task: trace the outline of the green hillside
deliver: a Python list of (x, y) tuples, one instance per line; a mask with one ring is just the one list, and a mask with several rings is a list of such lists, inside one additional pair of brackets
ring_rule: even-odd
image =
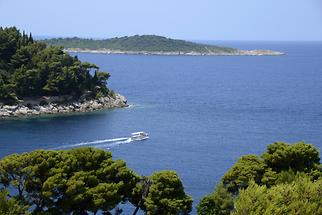
[(182, 40), (172, 39), (160, 36), (152, 35), (142, 35), (144, 36), (134, 35), (136, 36), (124, 37), (119, 37), (108, 39), (100, 40), (88, 39), (84, 39), (76, 37), (70, 38), (61, 38), (47, 39), (42, 41), (49, 45), (56, 46), (62, 46), (67, 49), (74, 48), (86, 49), (93, 50), (105, 49), (123, 51), (130, 51), (139, 52), (143, 51), (150, 52), (181, 52), (185, 53), (187, 52), (210, 53), (232, 53), (236, 51), (236, 49), (211, 45), (206, 45)]

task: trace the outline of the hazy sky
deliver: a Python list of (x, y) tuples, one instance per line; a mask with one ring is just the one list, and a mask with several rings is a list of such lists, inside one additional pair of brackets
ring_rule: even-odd
[(137, 34), (157, 34), (177, 38), (197, 40), (322, 40), (322, 0), (112, 0), (0, 0), (0, 26), (16, 26), (36, 35), (53, 36), (74, 36), (102, 38)]

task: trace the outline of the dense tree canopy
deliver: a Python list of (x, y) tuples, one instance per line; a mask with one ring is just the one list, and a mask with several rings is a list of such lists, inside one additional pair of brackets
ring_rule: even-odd
[[(5, 215), (18, 214), (84, 214), (102, 212), (107, 215), (120, 204), (128, 202), (136, 206), (134, 214), (140, 209), (149, 215), (160, 214), (160, 215), (189, 214), (192, 208), (192, 198), (185, 193), (182, 182), (176, 173), (172, 171), (155, 172), (150, 176), (141, 177), (128, 168), (123, 160), (113, 160), (110, 152), (92, 148), (78, 148), (64, 151), (44, 150), (38, 150), (27, 153), (10, 155), (0, 160), (0, 213)], [(252, 214), (256, 215), (263, 214), (271, 215), (280, 214), (322, 214), (322, 169), (318, 150), (312, 145), (301, 142), (294, 144), (278, 143), (268, 145), (268, 150), (259, 157), (255, 155), (244, 156), (226, 173), (213, 193), (204, 197), (197, 206), (198, 214), (203, 215), (214, 214), (223, 215), (232, 214), (241, 215)], [(275, 163), (280, 159), (285, 160), (288, 166)]]
[(186, 195), (181, 181), (177, 174), (172, 171), (163, 171), (154, 173), (150, 178), (151, 184), (148, 194), (146, 198), (144, 203), (144, 207), (148, 215), (152, 215), (156, 214), (161, 215), (184, 214), (188, 214), (191, 210), (192, 202), (192, 198)]
[(297, 177), (292, 183), (283, 183), (275, 185), (269, 188), (252, 183), (250, 185), (247, 189), (241, 190), (235, 202), (235, 209), (233, 215), (281, 215), (288, 214), (311, 215), (315, 214), (318, 215), (322, 214), (322, 178), (316, 181), (312, 181), (305, 177)]
[(279, 171), (291, 169), (297, 171), (302, 171), (309, 172), (316, 168), (316, 165), (320, 163), (319, 151), (312, 145), (301, 142), (297, 143), (298, 144), (291, 145), (281, 142), (277, 142), (272, 144), (267, 147), (267, 152), (262, 155), (265, 163), (269, 166), (275, 171), (279, 172)]
[(56, 96), (63, 95), (71, 95), (75, 97), (79, 97), (86, 92), (90, 92), (94, 98), (97, 94), (102, 95), (109, 93), (106, 84), (110, 74), (101, 72), (96, 65), (88, 63), (84, 63), (64, 52), (61, 47), (46, 47), (46, 43), (37, 42), (33, 40), (31, 33), (29, 36), (21, 32), (14, 27), (10, 28), (0, 28), (0, 102), (14, 102), (18, 99), (22, 99), (25, 97), (37, 97), (47, 95), (52, 95)]
[[(321, 186), (322, 172), (320, 161), (319, 151), (313, 145), (302, 142), (291, 144), (277, 142), (267, 146), (267, 151), (260, 156), (252, 155), (242, 156), (234, 165), (223, 177), (216, 190), (211, 194), (204, 197), (198, 205), (198, 214), (202, 215), (209, 214), (229, 214), (234, 213), (239, 215), (243, 214), (294, 214), (292, 213), (282, 213), (288, 210), (292, 211), (291, 207), (298, 208), (305, 205), (300, 198), (300, 192), (295, 188), (303, 185), (310, 188), (310, 193), (312, 190), (312, 195), (320, 195), (321, 200), (321, 191), (315, 187)], [(277, 201), (284, 201), (282, 196), (275, 195), (275, 200), (271, 199), (275, 192), (285, 192), (285, 190), (290, 190), (291, 187), (295, 187), (293, 193), (290, 193), (292, 200), (283, 204), (284, 209), (280, 208), (281, 204)], [(310, 208), (317, 209), (316, 204), (321, 205), (321, 201), (317, 198), (309, 200)], [(270, 201), (276, 201), (276, 205), (271, 206), (265, 205)], [(259, 210), (256, 204), (262, 204), (263, 210)], [(302, 213), (294, 213), (297, 214), (312, 214), (307, 211)], [(291, 185), (283, 185), (286, 183)], [(251, 187), (248, 186), (252, 183)]]
[(82, 148), (66, 151), (51, 151), (39, 150), (19, 155), (16, 154), (3, 158), (0, 163), (0, 183), (6, 188), (11, 188), (8, 190), (15, 190), (17, 194), (16, 198), (22, 202), (34, 207), (35, 212), (45, 211), (56, 214), (61, 214), (73, 212), (83, 214), (86, 212), (109, 211), (122, 201), (126, 201), (139, 179), (137, 175), (127, 168), (124, 161), (118, 160), (112, 160), (111, 153), (91, 148)]
[(157, 214), (161, 215), (184, 214), (189, 214), (192, 208), (192, 198), (185, 194), (183, 185), (179, 177), (176, 172), (167, 170), (153, 173), (150, 177), (143, 177), (136, 187), (132, 193), (132, 203), (147, 213), (145, 214), (152, 215)]
[(3, 215), (18, 215), (16, 214), (23, 215), (28, 215), (32, 214), (28, 211), (27, 212), (28, 207), (18, 203), (20, 202), (13, 198), (8, 198), (8, 192), (5, 190), (0, 190), (0, 214)]
[(148, 177), (151, 182), (147, 189), (142, 189), (142, 178), (127, 167), (124, 161), (120, 160), (113, 160), (110, 152), (92, 148), (80, 148), (64, 151), (38, 150), (28, 153), (10, 155), (0, 160), (0, 187), (5, 189), (0, 194), (0, 204), (4, 205), (2, 211), (6, 208), (11, 208), (15, 210), (19, 208), (27, 214), (27, 209), (34, 214), (84, 214), (102, 212), (108, 213), (115, 208), (119, 204), (125, 202), (130, 202), (137, 206), (148, 214), (177, 214), (188, 213), (191, 209), (192, 201), (191, 197), (186, 195), (183, 189), (182, 183), (176, 173), (170, 171), (156, 172), (152, 176)]
[(206, 196), (202, 199), (197, 207), (198, 213), (200, 215), (211, 215), (209, 214), (218, 215), (224, 215), (229, 214), (232, 209), (234, 208), (233, 195), (232, 193), (228, 192), (226, 188), (224, 187), (222, 183), (220, 183), (217, 187), (214, 193)]
[(238, 160), (234, 166), (223, 176), (223, 184), (227, 187), (228, 191), (234, 193), (238, 192), (238, 189), (247, 187), (247, 185), (248, 181), (253, 180), (258, 183), (261, 183), (261, 180), (267, 168), (266, 164), (259, 158), (255, 155), (247, 155)]
[(188, 52), (209, 53), (209, 52), (220, 53), (233, 53), (237, 51), (236, 49), (196, 43), (182, 40), (172, 39), (160, 36), (154, 35), (137, 35), (133, 36), (118, 37), (109, 39), (98, 40), (77, 38), (78, 37), (68, 38), (57, 38), (42, 40), (47, 44), (55, 46), (62, 46), (66, 48), (75, 48), (95, 50), (102, 49), (107, 49), (116, 51), (153, 52), (180, 52), (184, 53)]

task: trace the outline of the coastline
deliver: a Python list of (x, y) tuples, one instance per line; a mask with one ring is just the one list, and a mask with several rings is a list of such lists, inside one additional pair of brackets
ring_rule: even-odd
[(9, 118), (15, 118), (24, 117), (45, 115), (60, 114), (74, 113), (81, 112), (89, 112), (103, 109), (118, 108), (128, 107), (127, 101), (125, 97), (119, 94), (114, 94), (113, 96), (109, 96), (103, 97), (96, 99), (77, 101), (62, 103), (53, 102), (45, 105), (35, 104), (27, 104), (5, 105), (0, 105), (0, 119)]
[(103, 49), (95, 49), (97, 50), (92, 49), (72, 48), (67, 48), (63, 50), (71, 53), (90, 53), (111, 54), (133, 55), (151, 55), (172, 56), (276, 56), (285, 55), (285, 53), (277, 51), (269, 50), (237, 50), (234, 52), (211, 52), (211, 51), (203, 53), (199, 52), (175, 52), (153, 51), (123, 51), (119, 50)]

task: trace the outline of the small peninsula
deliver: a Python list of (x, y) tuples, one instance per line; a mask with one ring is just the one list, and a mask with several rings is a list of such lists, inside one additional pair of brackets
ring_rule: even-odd
[(102, 72), (97, 65), (86, 62), (82, 62), (76, 57), (71, 56), (60, 47), (48, 46), (44, 42), (34, 41), (32, 34), (28, 35), (14, 27), (6, 28), (0, 28), (0, 118), (63, 113), (92, 111), (105, 108), (124, 107), (128, 106), (125, 98), (107, 87), (107, 81), (110, 77), (110, 73)]
[(233, 48), (197, 43), (183, 40), (173, 39), (155, 35), (137, 35), (133, 36), (117, 37), (115, 38), (98, 40), (92, 39), (87, 39), (75, 37), (69, 38), (56, 38), (40, 40), (50, 46), (60, 46), (64, 47), (64, 51), (70, 52), (104, 53), (109, 54), (128, 54), (151, 55), (172, 55), (211, 56), (242, 56), (283, 55), (284, 53), (278, 51), (266, 50), (241, 50)]

